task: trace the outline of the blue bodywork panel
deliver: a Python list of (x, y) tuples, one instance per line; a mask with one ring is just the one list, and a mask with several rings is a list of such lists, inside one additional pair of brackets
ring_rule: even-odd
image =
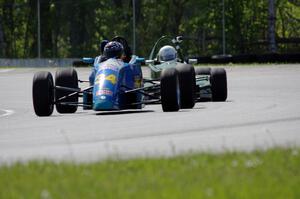
[(138, 93), (133, 92), (129, 93), (124, 93), (126, 91), (142, 87), (142, 74), (140, 62), (144, 60), (140, 58), (133, 57), (130, 63), (126, 63), (119, 59), (112, 58), (105, 61), (101, 63), (94, 64), (94, 68), (92, 73), (90, 77), (90, 84), (94, 85), (93, 90), (93, 108), (95, 111), (112, 110), (116, 110), (132, 108), (142, 108), (141, 104), (133, 106), (132, 103), (138, 103), (142, 101), (142, 95)]
[(93, 58), (86, 57), (82, 58), (83, 63), (92, 64), (94, 63), (94, 58)]

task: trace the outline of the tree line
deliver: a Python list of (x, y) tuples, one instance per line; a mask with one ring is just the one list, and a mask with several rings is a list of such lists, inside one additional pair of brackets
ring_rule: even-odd
[[(102, 39), (109, 39), (116, 35), (125, 36), (131, 45), (133, 41), (133, 0), (40, 0), (41, 57), (58, 58), (92, 56), (99, 54), (99, 44)], [(143, 56), (148, 56), (155, 41), (162, 35), (168, 35), (172, 36), (183, 35), (193, 39), (185, 41), (184, 51), (191, 55), (213, 55), (222, 53), (222, 15), (223, 5), (222, 0), (135, 0), (136, 20), (136, 54)], [(265, 53), (269, 52), (269, 31), (268, 27), (270, 19), (267, 0), (224, 0), (224, 9), (226, 44), (226, 53), (233, 54)], [(0, 0), (0, 58), (32, 58), (37, 57), (38, 39), (37, 26), (38, 22), (37, 7), (37, 0)], [(275, 0), (275, 35), (278, 53), (291, 53), (300, 51), (300, 0)]]

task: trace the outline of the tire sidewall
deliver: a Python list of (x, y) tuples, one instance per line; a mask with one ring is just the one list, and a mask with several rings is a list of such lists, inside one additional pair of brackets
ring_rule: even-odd
[(36, 115), (41, 116), (49, 116), (53, 113), (54, 105), (54, 85), (53, 78), (50, 72), (40, 71), (42, 72), (39, 72), (35, 73), (33, 80), (32, 93), (34, 112), (35, 111)]
[[(66, 69), (60, 69), (56, 71), (55, 80), (55, 86), (60, 86), (72, 88), (78, 88), (78, 76), (76, 70), (73, 68), (68, 68)], [(56, 104), (56, 108), (57, 112), (62, 113), (75, 113), (77, 110), (77, 106), (63, 105), (58, 102), (73, 102), (77, 103), (78, 101), (78, 94), (74, 95), (63, 100), (58, 100), (62, 97), (70, 94), (74, 92), (70, 91), (65, 91), (56, 89), (55, 92), (55, 99), (57, 103)]]
[(210, 79), (212, 94), (212, 101), (217, 101), (221, 102), (222, 101), (226, 101), (227, 97), (227, 77), (226, 70), (223, 68), (215, 68), (211, 70), (211, 74)]
[(180, 109), (180, 90), (178, 72), (175, 68), (167, 68), (169, 69), (164, 69), (161, 74), (161, 99), (162, 107), (164, 112), (177, 111)]
[(178, 72), (180, 87), (180, 94), (181, 108), (186, 109), (193, 108), (195, 104), (195, 95), (196, 85), (195, 74), (195, 70), (193, 66), (188, 64), (179, 64), (175, 67)]

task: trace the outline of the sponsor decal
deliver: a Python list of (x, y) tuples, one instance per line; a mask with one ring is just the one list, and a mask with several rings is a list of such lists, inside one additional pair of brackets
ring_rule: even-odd
[(106, 74), (101, 74), (97, 76), (95, 82), (95, 84), (102, 84), (105, 80), (110, 81), (113, 85), (116, 84), (117, 80), (117, 79), (116, 75), (112, 74), (107, 76), (104, 75)]
[(103, 90), (99, 90), (96, 92), (96, 96), (107, 95), (108, 96), (112, 96), (113, 94), (113, 92), (109, 90), (107, 90), (101, 89)]
[(109, 81), (113, 84), (116, 84), (117, 78), (115, 75), (112, 74), (107, 76), (106, 75), (105, 80)]
[(116, 71), (118, 71), (118, 67), (117, 67), (113, 65), (105, 65), (101, 66), (99, 70), (101, 71), (102, 70), (108, 70), (106, 69), (110, 70), (118, 72)]
[(140, 76), (135, 76), (134, 79), (134, 87), (137, 88), (141, 87), (141, 80)]
[(105, 75), (103, 74), (101, 74), (97, 76), (95, 80), (95, 84), (99, 84), (103, 83), (105, 79)]

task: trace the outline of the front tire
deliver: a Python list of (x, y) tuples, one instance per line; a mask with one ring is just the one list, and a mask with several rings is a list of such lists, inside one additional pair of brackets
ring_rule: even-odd
[(176, 69), (174, 68), (167, 68), (169, 69), (164, 69), (161, 74), (161, 102), (163, 111), (166, 112), (178, 111), (180, 107), (180, 90), (178, 73)]
[(181, 108), (185, 109), (189, 109), (194, 107), (195, 103), (195, 90), (196, 86), (195, 75), (195, 70), (193, 66), (188, 64), (179, 64), (181, 65), (177, 65), (176, 69), (177, 69), (179, 77), (180, 91), (180, 96)]
[(39, 72), (35, 73), (33, 80), (32, 92), (33, 104), (34, 110), (37, 116), (50, 116), (53, 112), (54, 104), (53, 106), (54, 96), (54, 89), (53, 78), (50, 72), (41, 71), (43, 72)]
[[(55, 79), (55, 85), (58, 86), (73, 88), (78, 88), (78, 78), (76, 70), (72, 68), (67, 68), (69, 69), (61, 69), (56, 72)], [(72, 96), (62, 100), (59, 100), (59, 99), (72, 93), (74, 93), (72, 91), (68, 91), (56, 89), (55, 96), (56, 102), (57, 102), (56, 106), (56, 110), (60, 113), (74, 113), (78, 110), (76, 105), (64, 105), (60, 104), (60, 102), (67, 103), (78, 103), (78, 94), (76, 94)]]
[(227, 97), (227, 77), (226, 72), (224, 68), (215, 68), (211, 70), (211, 74), (210, 79), (212, 94), (212, 101), (226, 101)]

